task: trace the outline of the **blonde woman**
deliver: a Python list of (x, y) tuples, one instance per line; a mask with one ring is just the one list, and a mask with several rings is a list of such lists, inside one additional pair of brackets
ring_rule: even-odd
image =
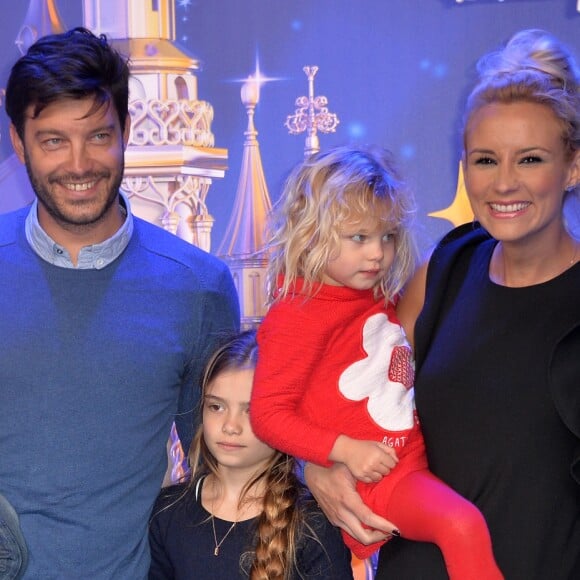
[[(489, 527), (498, 564), (509, 580), (572, 580), (580, 577), (580, 244), (567, 225), (567, 211), (578, 211), (578, 184), (580, 180), (580, 77), (574, 57), (557, 38), (541, 30), (527, 30), (516, 33), (503, 49), (485, 56), (479, 64), (480, 77), (468, 100), (465, 114), (463, 164), (467, 192), (478, 223), (465, 225), (451, 232), (440, 244), (404, 294), (397, 310), (410, 338), (414, 338), (416, 361), (416, 399), (432, 472), (482, 510)], [(442, 580), (447, 577), (443, 559), (435, 546), (399, 539), (384, 546), (379, 557), (378, 579)], [(371, 517), (338, 470), (324, 473), (314, 466), (306, 471), (309, 486), (333, 522), (361, 531), (354, 521)]]

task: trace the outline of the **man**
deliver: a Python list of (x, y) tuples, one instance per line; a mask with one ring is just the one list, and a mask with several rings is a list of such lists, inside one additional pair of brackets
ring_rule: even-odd
[(239, 310), (231, 275), (221, 262), (177, 237), (131, 215), (128, 201), (119, 193), (130, 124), (128, 112), (128, 63), (105, 40), (79, 27), (69, 32), (40, 38), (14, 66), (7, 85), (5, 105), (11, 121), (10, 134), (16, 154), (25, 165), (36, 196), (33, 206), (0, 217), (0, 491), (16, 510), (30, 557), (25, 578), (139, 579), (147, 576), (149, 560), (147, 537), (148, 518), (166, 468), (166, 443), (174, 416), (185, 448), (189, 445), (200, 373), (221, 332), (238, 328)]

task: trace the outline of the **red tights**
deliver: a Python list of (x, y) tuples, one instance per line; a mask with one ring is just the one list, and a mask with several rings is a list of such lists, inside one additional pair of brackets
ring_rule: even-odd
[[(418, 470), (405, 475), (395, 485), (385, 505), (372, 505), (380, 501), (380, 482), (376, 484), (379, 488), (369, 503), (369, 507), (396, 525), (404, 538), (417, 541), (435, 543), (443, 553), (450, 580), (498, 580), (503, 578), (494, 558), (488, 529), (484, 517), (474, 505), (458, 494), (427, 470)], [(343, 534), (346, 543), (356, 556), (363, 559), (369, 556), (379, 548), (382, 543), (365, 546), (346, 534)], [(389, 480), (387, 475), (382, 481)]]

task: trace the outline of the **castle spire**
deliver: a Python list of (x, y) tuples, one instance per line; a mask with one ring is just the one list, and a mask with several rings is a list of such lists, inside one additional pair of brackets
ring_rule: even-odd
[(32, 44), (40, 37), (49, 34), (64, 32), (65, 27), (58, 11), (55, 0), (30, 0), (28, 9), (22, 25), (16, 37), (15, 42), (21, 54), (24, 55)]
[(267, 216), (271, 208), (271, 204), (264, 174), (254, 121), (254, 112), (260, 96), (260, 78), (250, 77), (241, 88), (241, 99), (246, 109), (248, 121), (245, 137), (241, 170), (232, 214), (224, 237), (217, 253), (230, 267), (239, 294), (242, 317), (241, 321), (243, 329), (257, 325), (265, 314), (265, 283), (267, 263), (266, 257), (260, 253), (264, 246), (264, 233)]

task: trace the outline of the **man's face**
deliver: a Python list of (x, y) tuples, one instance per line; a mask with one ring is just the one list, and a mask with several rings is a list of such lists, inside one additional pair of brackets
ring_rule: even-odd
[(13, 126), (10, 132), (15, 150), (21, 161), (25, 163), (30, 180), (39, 202), (38, 211), (39, 222), (48, 234), (71, 232), (93, 233), (99, 237), (92, 242), (104, 241), (119, 228), (116, 201), (124, 170), (124, 150), (128, 136), (128, 127), (123, 132), (116, 113), (109, 102), (88, 115), (94, 105), (93, 98), (60, 100), (47, 106), (36, 118), (32, 118), (32, 107), (28, 113), (24, 128), (24, 138), (20, 139)]

